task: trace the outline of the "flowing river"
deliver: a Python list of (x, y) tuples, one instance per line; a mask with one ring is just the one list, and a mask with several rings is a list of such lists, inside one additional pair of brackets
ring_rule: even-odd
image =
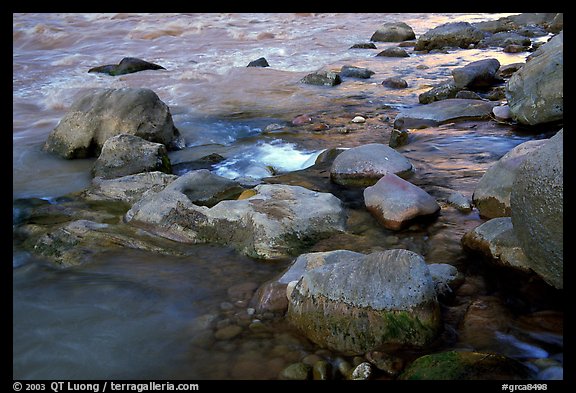
[[(476, 60), (496, 57), (502, 65), (524, 62), (527, 53), (505, 53), (499, 48), (456, 50), (433, 54), (412, 54), (406, 58), (375, 58), (381, 49), (398, 44), (378, 43), (378, 50), (349, 49), (353, 44), (367, 42), (383, 22), (404, 21), (413, 28), (417, 36), (442, 23), (457, 21), (474, 22), (497, 19), (507, 14), (152, 14), (13, 14), (13, 199), (40, 198), (48, 201), (89, 186), (93, 159), (65, 160), (40, 151), (48, 135), (77, 97), (100, 88), (145, 87), (152, 89), (169, 106), (176, 126), (186, 139), (186, 149), (169, 154), (176, 174), (186, 173), (188, 161), (214, 152), (225, 158), (211, 169), (220, 176), (266, 178), (275, 175), (289, 180), (292, 173), (311, 166), (322, 151), (334, 147), (351, 147), (371, 142), (388, 143), (390, 124), (398, 110), (418, 104), (418, 95), (451, 76), (451, 70)], [(246, 310), (247, 300), (231, 295), (231, 289), (258, 286), (282, 271), (291, 261), (266, 262), (253, 260), (225, 247), (197, 244), (189, 257), (171, 257), (127, 249), (102, 253), (86, 264), (62, 270), (15, 247), (13, 260), (13, 379), (275, 379), (284, 366), (321, 351), (280, 320), (271, 320), (264, 331), (247, 330), (232, 340), (216, 340), (206, 333), (208, 324), (227, 325), (231, 314)], [(476, 210), (466, 214), (447, 207), (434, 225), (414, 227), (396, 234), (378, 227), (366, 212), (351, 203), (352, 229), (364, 239), (356, 244), (338, 244), (337, 239), (316, 245), (314, 251), (348, 248), (367, 253), (380, 248), (407, 248), (422, 254), (428, 263), (451, 263), (467, 276), (471, 300), (497, 301), (505, 307), (514, 327), (502, 332), (479, 330), (477, 336), (465, 341), (450, 333), (458, 327), (447, 324), (439, 348), (466, 348), (495, 351), (531, 364), (533, 368), (546, 361), (562, 364), (563, 340), (557, 329), (542, 329), (562, 320), (562, 307), (556, 293), (536, 283), (533, 288), (542, 295), (529, 298), (514, 287), (522, 280), (508, 279), (461, 250), (461, 235), (483, 222)], [(490, 122), (480, 126), (465, 123), (415, 131), (411, 143), (397, 149), (416, 166), (415, 183), (435, 195), (452, 189), (470, 197), (478, 180), (490, 165), (519, 143), (550, 136)], [(331, 134), (266, 132), (267, 125), (285, 123), (302, 114), (320, 117), (333, 126), (358, 114), (374, 119), (369, 130)], [(339, 69), (343, 65), (366, 67), (376, 72), (369, 80), (350, 80), (330, 89), (300, 84), (300, 78), (321, 68)], [(116, 77), (86, 72), (94, 66), (118, 63), (124, 57), (136, 57), (164, 66), (166, 70), (146, 71)], [(387, 90), (380, 82), (389, 76), (400, 76), (408, 82), (407, 89)], [(459, 314), (466, 295), (461, 290), (445, 312)], [(251, 61), (264, 56), (271, 66), (264, 68), (245, 67)]]

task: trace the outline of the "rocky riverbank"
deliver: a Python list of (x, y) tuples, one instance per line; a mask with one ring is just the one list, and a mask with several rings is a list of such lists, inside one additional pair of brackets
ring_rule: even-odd
[[(219, 160), (215, 150), (187, 164), (204, 167), (176, 175), (170, 153), (188, 149), (169, 108), (148, 88), (106, 89), (80, 98), (49, 135), (43, 150), (66, 159), (96, 157), (88, 189), (52, 200), (26, 199), (14, 200), (14, 247), (34, 254), (64, 268), (90, 263), (94, 256), (111, 250), (129, 248), (153, 253), (186, 257), (196, 244), (224, 245), (263, 264), (282, 262), (287, 268), (272, 281), (246, 283), (228, 288), (229, 302), (221, 303), (219, 311), (196, 318), (193, 345), (199, 352), (233, 345), (236, 339), (268, 340), (263, 348), (276, 353), (268, 365), (258, 363), (258, 352), (234, 364), (214, 366), (229, 378), (338, 379), (562, 379), (562, 329), (563, 251), (563, 47), (562, 14), (524, 14), (488, 23), (447, 23), (416, 37), (407, 24), (383, 24), (371, 38), (372, 43), (395, 42), (409, 56), (423, 56), (456, 48), (500, 47), (503, 51), (535, 49), (524, 64), (511, 71), (492, 58), (473, 62), (452, 72), (453, 78), (423, 93), (413, 107), (397, 109), (362, 103), (363, 113), (337, 114), (330, 108), (269, 125), (268, 131), (325, 150), (308, 169), (275, 176), (224, 178), (210, 171)], [(428, 157), (411, 158), (410, 147), (429, 134), (441, 135), (451, 128), (473, 134), (518, 132), (539, 137), (508, 151), (491, 165), (461, 180), (425, 170)], [(353, 79), (371, 79), (370, 69), (351, 65), (340, 70), (322, 69), (297, 81), (304, 88), (332, 89)], [(531, 38), (554, 33), (548, 42), (533, 49)], [(504, 304), (511, 292), (518, 304)], [(252, 372), (267, 367), (268, 373)]]

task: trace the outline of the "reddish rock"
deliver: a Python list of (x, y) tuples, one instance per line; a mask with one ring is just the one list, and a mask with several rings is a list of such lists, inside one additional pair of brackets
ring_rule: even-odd
[(432, 215), (438, 213), (440, 207), (432, 196), (420, 188), (389, 172), (383, 177), (373, 186), (366, 188), (364, 192), (365, 203), (367, 208), (378, 220), (382, 225), (388, 229), (397, 230), (401, 229), (411, 220), (417, 217)]

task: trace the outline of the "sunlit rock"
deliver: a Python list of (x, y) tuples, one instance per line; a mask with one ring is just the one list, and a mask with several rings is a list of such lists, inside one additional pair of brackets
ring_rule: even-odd
[(120, 134), (127, 134), (134, 135), (146, 140), (166, 145), (168, 150), (174, 150), (184, 147), (184, 141), (178, 130), (174, 125), (169, 108), (152, 90), (144, 88), (123, 88), (119, 89), (106, 89), (95, 92), (89, 93), (75, 102), (49, 135), (42, 149), (68, 159), (78, 158), (97, 157), (100, 153), (104, 142), (111, 137)]

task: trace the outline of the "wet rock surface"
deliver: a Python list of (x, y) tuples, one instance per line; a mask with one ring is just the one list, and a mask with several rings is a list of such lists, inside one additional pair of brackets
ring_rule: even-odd
[(512, 221), (515, 233), (519, 240), (528, 258), (530, 267), (556, 288), (563, 288), (563, 160), (563, 128), (545, 144), (528, 154), (520, 166), (512, 187), (511, 198)]
[[(96, 269), (109, 252), (140, 252), (139, 257), (155, 259), (148, 269), (135, 274), (152, 277), (145, 283), (119, 270), (137, 269), (137, 261), (123, 268), (121, 260), (110, 259), (109, 278), (100, 295), (119, 285), (120, 304), (140, 287), (147, 299), (130, 307), (139, 310), (172, 289), (180, 295), (170, 300), (169, 321), (178, 323), (180, 305), (197, 301), (205, 314), (185, 313), (188, 333), (167, 344), (183, 350), (182, 358), (201, 359), (193, 371), (207, 379), (563, 379), (562, 291), (554, 288), (554, 278), (563, 272), (542, 273), (548, 284), (525, 266), (526, 254), (510, 218), (489, 220), (479, 202), (472, 206), (469, 199), (483, 174), (506, 153), (497, 141), (505, 134), (511, 142), (507, 146), (549, 134), (528, 134), (508, 118), (481, 115), (444, 117), (427, 125), (426, 116), (416, 121), (427, 128), (392, 121), (398, 113), (410, 113), (409, 105), (384, 104), (369, 94), (356, 93), (357, 86), (373, 84), (386, 94), (398, 94), (375, 81), (361, 80), (375, 75), (364, 65), (407, 60), (374, 58), (376, 51), (366, 54), (373, 59), (340, 70), (343, 91), (350, 96), (334, 99), (334, 108), (297, 110), (268, 121), (267, 137), (280, 137), (312, 150), (326, 149), (311, 167), (266, 178), (240, 183), (212, 176), (215, 164), (229, 161), (233, 148), (224, 145), (194, 146), (171, 156), (178, 164), (173, 173), (145, 172), (111, 179), (95, 178), (86, 190), (53, 200), (34, 198), (15, 200), (13, 211), (14, 246), (80, 277), (80, 283), (85, 284), (84, 272)], [(399, 229), (384, 228), (368, 210), (363, 193), (392, 172), (364, 173), (367, 183), (341, 184), (330, 177), (337, 157), (367, 144), (384, 144), (395, 131), (406, 138), (394, 150), (409, 161), (408, 181), (431, 197), (440, 211), (428, 219), (409, 220)], [(520, 67), (501, 67), (494, 79), (460, 89), (451, 81), (423, 98), (429, 102), (468, 95), (502, 104), (506, 98), (485, 90), (501, 78), (510, 78)], [(538, 36), (546, 29), (561, 29), (562, 18), (555, 15), (505, 19), (490, 27), (471, 24), (483, 31), (518, 27), (527, 21), (538, 21), (539, 26), (526, 27), (523, 36)], [(412, 81), (410, 72), (403, 73), (411, 83), (405, 92), (416, 106), (417, 94), (427, 88)], [(362, 152), (366, 167), (392, 160), (383, 150), (373, 156)], [(327, 214), (326, 226), (316, 226), (325, 206), (335, 204), (334, 215)], [(165, 284), (164, 277), (193, 264), (195, 268)], [(401, 255), (384, 257), (391, 265), (370, 262), (372, 254)], [(339, 90), (299, 86), (322, 96)], [(297, 319), (295, 298), (310, 315)], [(544, 176), (549, 180), (563, 177), (556, 167)], [(207, 243), (204, 261), (198, 255), (199, 243)], [(127, 308), (113, 311), (133, 317), (137, 312)], [(377, 301), (391, 298), (392, 312)], [(16, 270), (23, 259), (21, 250), (13, 261)], [(415, 61), (429, 54), (408, 51)], [(26, 285), (47, 286), (51, 280), (41, 280)], [(311, 232), (305, 229), (303, 216), (310, 217)], [(395, 302), (404, 299), (409, 306), (406, 312)], [(165, 256), (183, 258), (171, 266)], [(310, 78), (331, 85), (336, 79)], [(177, 366), (174, 375), (191, 375)], [(253, 116), (240, 110), (229, 116)], [(274, 34), (258, 35), (258, 39), (270, 40)], [(251, 135), (241, 143), (262, 137)], [(428, 303), (418, 296), (429, 293)], [(208, 271), (211, 278), (198, 282)], [(73, 306), (78, 288), (70, 299)], [(21, 271), (34, 267), (29, 262)], [(545, 199), (557, 202), (557, 195)], [(464, 149), (454, 148), (464, 141)]]
[(429, 343), (437, 333), (439, 319), (436, 294), (430, 273), (423, 259), (418, 254), (405, 250), (390, 250), (385, 252), (369, 254), (359, 263), (355, 261), (331, 264), (306, 272), (296, 286), (289, 299), (288, 320), (302, 331), (309, 338), (320, 345), (349, 354), (359, 354), (372, 350), (377, 350), (387, 345), (423, 346)]
[(168, 150), (180, 149), (184, 146), (184, 142), (178, 130), (174, 125), (169, 108), (152, 90), (144, 88), (124, 88), (120, 89), (107, 89), (86, 95), (74, 103), (68, 112), (49, 135), (43, 149), (68, 159), (98, 156), (106, 140), (115, 135), (126, 134), (134, 135), (149, 141), (164, 144)]

